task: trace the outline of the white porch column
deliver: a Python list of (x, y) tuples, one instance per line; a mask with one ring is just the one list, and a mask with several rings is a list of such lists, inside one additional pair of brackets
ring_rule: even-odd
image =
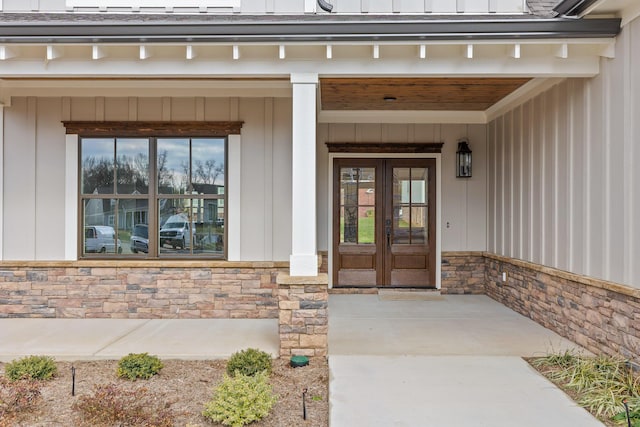
[[(4, 161), (3, 157), (4, 149), (4, 105), (0, 104), (0, 262), (4, 259), (3, 249), (4, 241), (3, 234), (4, 228), (4, 220), (3, 222), (4, 214), (4, 185), (3, 181), (4, 173), (4, 167), (3, 169)], [(0, 11), (2, 4), (0, 0)]]
[(296, 73), (291, 75), (291, 81), (293, 89), (292, 140), (292, 251), (290, 257), (290, 276), (317, 276), (318, 272), (317, 260), (316, 201), (316, 91), (318, 80), (318, 75), (314, 73)]

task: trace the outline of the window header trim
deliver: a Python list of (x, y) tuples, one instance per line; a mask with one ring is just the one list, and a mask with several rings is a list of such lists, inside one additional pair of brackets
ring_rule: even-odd
[(76, 134), (82, 137), (174, 137), (178, 136), (201, 137), (224, 137), (241, 133), (243, 121), (159, 121), (63, 121), (67, 134)]

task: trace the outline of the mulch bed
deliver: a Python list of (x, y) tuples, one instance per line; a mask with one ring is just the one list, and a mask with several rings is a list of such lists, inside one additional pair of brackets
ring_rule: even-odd
[[(197, 361), (163, 360), (164, 366), (159, 375), (147, 380), (129, 381), (116, 378), (117, 361), (85, 361), (73, 363), (76, 374), (75, 398), (71, 396), (71, 362), (57, 362), (58, 376), (52, 380), (44, 383), (42, 390), (42, 400), (37, 410), (24, 416), (16, 425), (33, 427), (78, 426), (83, 424), (71, 407), (80, 395), (89, 395), (96, 384), (116, 383), (125, 388), (145, 387), (154, 393), (162, 395), (167, 405), (178, 414), (175, 426), (203, 427), (216, 425), (201, 416), (204, 404), (212, 398), (213, 390), (222, 380), (227, 361), (214, 360), (210, 361)], [(268, 417), (250, 425), (258, 427), (282, 427), (287, 426), (324, 427), (328, 426), (329, 405), (328, 386), (329, 378), (327, 358), (312, 358), (308, 367), (290, 368), (288, 360), (278, 359), (273, 361), (273, 370), (270, 380), (273, 390), (278, 397), (278, 401)], [(307, 410), (307, 420), (303, 421), (302, 394), (304, 388), (308, 389), (306, 402)], [(0, 372), (4, 374), (4, 364), (0, 363)]]

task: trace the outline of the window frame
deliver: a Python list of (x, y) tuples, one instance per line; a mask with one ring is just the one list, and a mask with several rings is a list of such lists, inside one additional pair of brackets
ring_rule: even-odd
[[(77, 135), (78, 152), (77, 157), (77, 220), (78, 237), (77, 244), (79, 259), (101, 259), (158, 260), (175, 259), (194, 260), (201, 259), (228, 260), (229, 222), (228, 182), (229, 178), (229, 135), (239, 135), (243, 122), (235, 122), (63, 122), (68, 134)], [(157, 160), (157, 140), (163, 138), (188, 138), (191, 144), (193, 139), (213, 138), (224, 139), (225, 172), (224, 177), (224, 195), (218, 195), (178, 195), (162, 194), (158, 193)], [(144, 197), (113, 193), (105, 194), (82, 194), (82, 140), (91, 138), (107, 138), (115, 140), (119, 138), (144, 138), (149, 140), (149, 190)], [(224, 249), (221, 255), (191, 253), (185, 254), (163, 254), (158, 246), (159, 215), (158, 204), (160, 199), (185, 199), (224, 200), (224, 232), (223, 239)], [(84, 253), (84, 201), (92, 199), (138, 199), (148, 201), (149, 252), (141, 255), (112, 253), (108, 254)]]

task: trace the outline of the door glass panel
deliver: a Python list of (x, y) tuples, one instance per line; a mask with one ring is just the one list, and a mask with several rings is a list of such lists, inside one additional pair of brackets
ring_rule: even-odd
[(428, 209), (427, 205), (428, 195), (427, 168), (393, 168), (393, 236), (393, 244), (426, 244), (428, 240)]
[(340, 169), (340, 243), (375, 243), (375, 201), (376, 197), (375, 188), (375, 168), (371, 167), (363, 168), (352, 168), (348, 167)]

